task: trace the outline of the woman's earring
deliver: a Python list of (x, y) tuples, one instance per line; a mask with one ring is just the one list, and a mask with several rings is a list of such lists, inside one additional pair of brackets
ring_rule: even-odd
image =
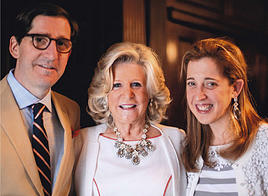
[(241, 113), (238, 106), (239, 104), (236, 96), (234, 99), (233, 110), (233, 114), (236, 120), (239, 120), (240, 119), (240, 115)]
[(103, 106), (104, 110), (106, 110), (107, 112), (108, 108), (108, 100), (107, 96), (104, 97)]
[(103, 106), (104, 110), (107, 110), (108, 108), (107, 103), (104, 103)]
[(150, 99), (149, 106), (152, 107), (153, 105), (153, 99)]

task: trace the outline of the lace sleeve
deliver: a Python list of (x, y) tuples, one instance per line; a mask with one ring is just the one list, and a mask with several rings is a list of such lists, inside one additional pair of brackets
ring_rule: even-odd
[(248, 162), (242, 168), (245, 175), (245, 180), (247, 183), (247, 187), (249, 191), (249, 195), (268, 195), (268, 126), (267, 124), (260, 126), (258, 133), (257, 132), (255, 143), (252, 148), (253, 148), (252, 154)]

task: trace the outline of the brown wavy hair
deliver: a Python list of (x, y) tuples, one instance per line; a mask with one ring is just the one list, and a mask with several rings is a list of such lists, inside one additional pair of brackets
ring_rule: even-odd
[[(230, 116), (231, 122), (230, 122), (237, 136), (230, 147), (219, 154), (224, 157), (232, 160), (236, 160), (244, 154), (254, 139), (256, 135), (259, 125), (262, 120), (255, 110), (252, 103), (252, 98), (249, 91), (247, 81), (247, 65), (244, 56), (239, 48), (232, 42), (222, 38), (210, 38), (196, 42), (191, 49), (186, 52), (183, 57), (180, 73), (180, 78), (185, 84), (186, 78), (188, 62), (207, 57), (212, 58), (228, 80), (232, 84), (238, 79), (242, 79), (244, 83), (242, 90), (238, 97), (239, 107), (241, 114), (239, 120), (236, 120), (233, 114), (232, 110), (233, 100), (227, 111)], [(201, 124), (190, 110), (187, 103), (187, 134), (184, 146), (183, 155), (183, 160), (185, 167), (188, 172), (194, 172), (198, 171), (196, 163), (200, 156), (202, 157), (205, 165), (212, 166), (214, 164), (208, 161), (208, 150), (212, 137), (212, 132), (210, 126), (208, 125)]]

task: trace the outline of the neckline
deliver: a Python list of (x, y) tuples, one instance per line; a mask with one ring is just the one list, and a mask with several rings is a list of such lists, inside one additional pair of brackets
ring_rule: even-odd
[[(103, 135), (103, 133), (98, 134), (104, 138), (115, 141), (118, 139), (107, 136)], [(147, 139), (154, 139), (162, 136), (161, 132), (160, 134), (152, 137), (148, 137)], [(124, 140), (124, 142), (136, 142), (141, 140), (138, 139), (136, 140)]]
[(209, 146), (209, 150), (220, 150), (228, 147), (231, 146), (231, 143), (227, 143), (229, 144), (217, 145), (213, 145)]

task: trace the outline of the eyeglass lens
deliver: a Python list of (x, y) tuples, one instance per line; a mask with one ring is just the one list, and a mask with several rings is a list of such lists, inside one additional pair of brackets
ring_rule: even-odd
[(57, 51), (60, 52), (65, 53), (69, 52), (72, 46), (72, 42), (69, 40), (63, 38), (59, 39), (53, 39), (43, 35), (33, 35), (33, 43), (36, 48), (39, 49), (43, 50), (47, 48), (50, 44), (51, 40), (55, 40), (56, 42)]

